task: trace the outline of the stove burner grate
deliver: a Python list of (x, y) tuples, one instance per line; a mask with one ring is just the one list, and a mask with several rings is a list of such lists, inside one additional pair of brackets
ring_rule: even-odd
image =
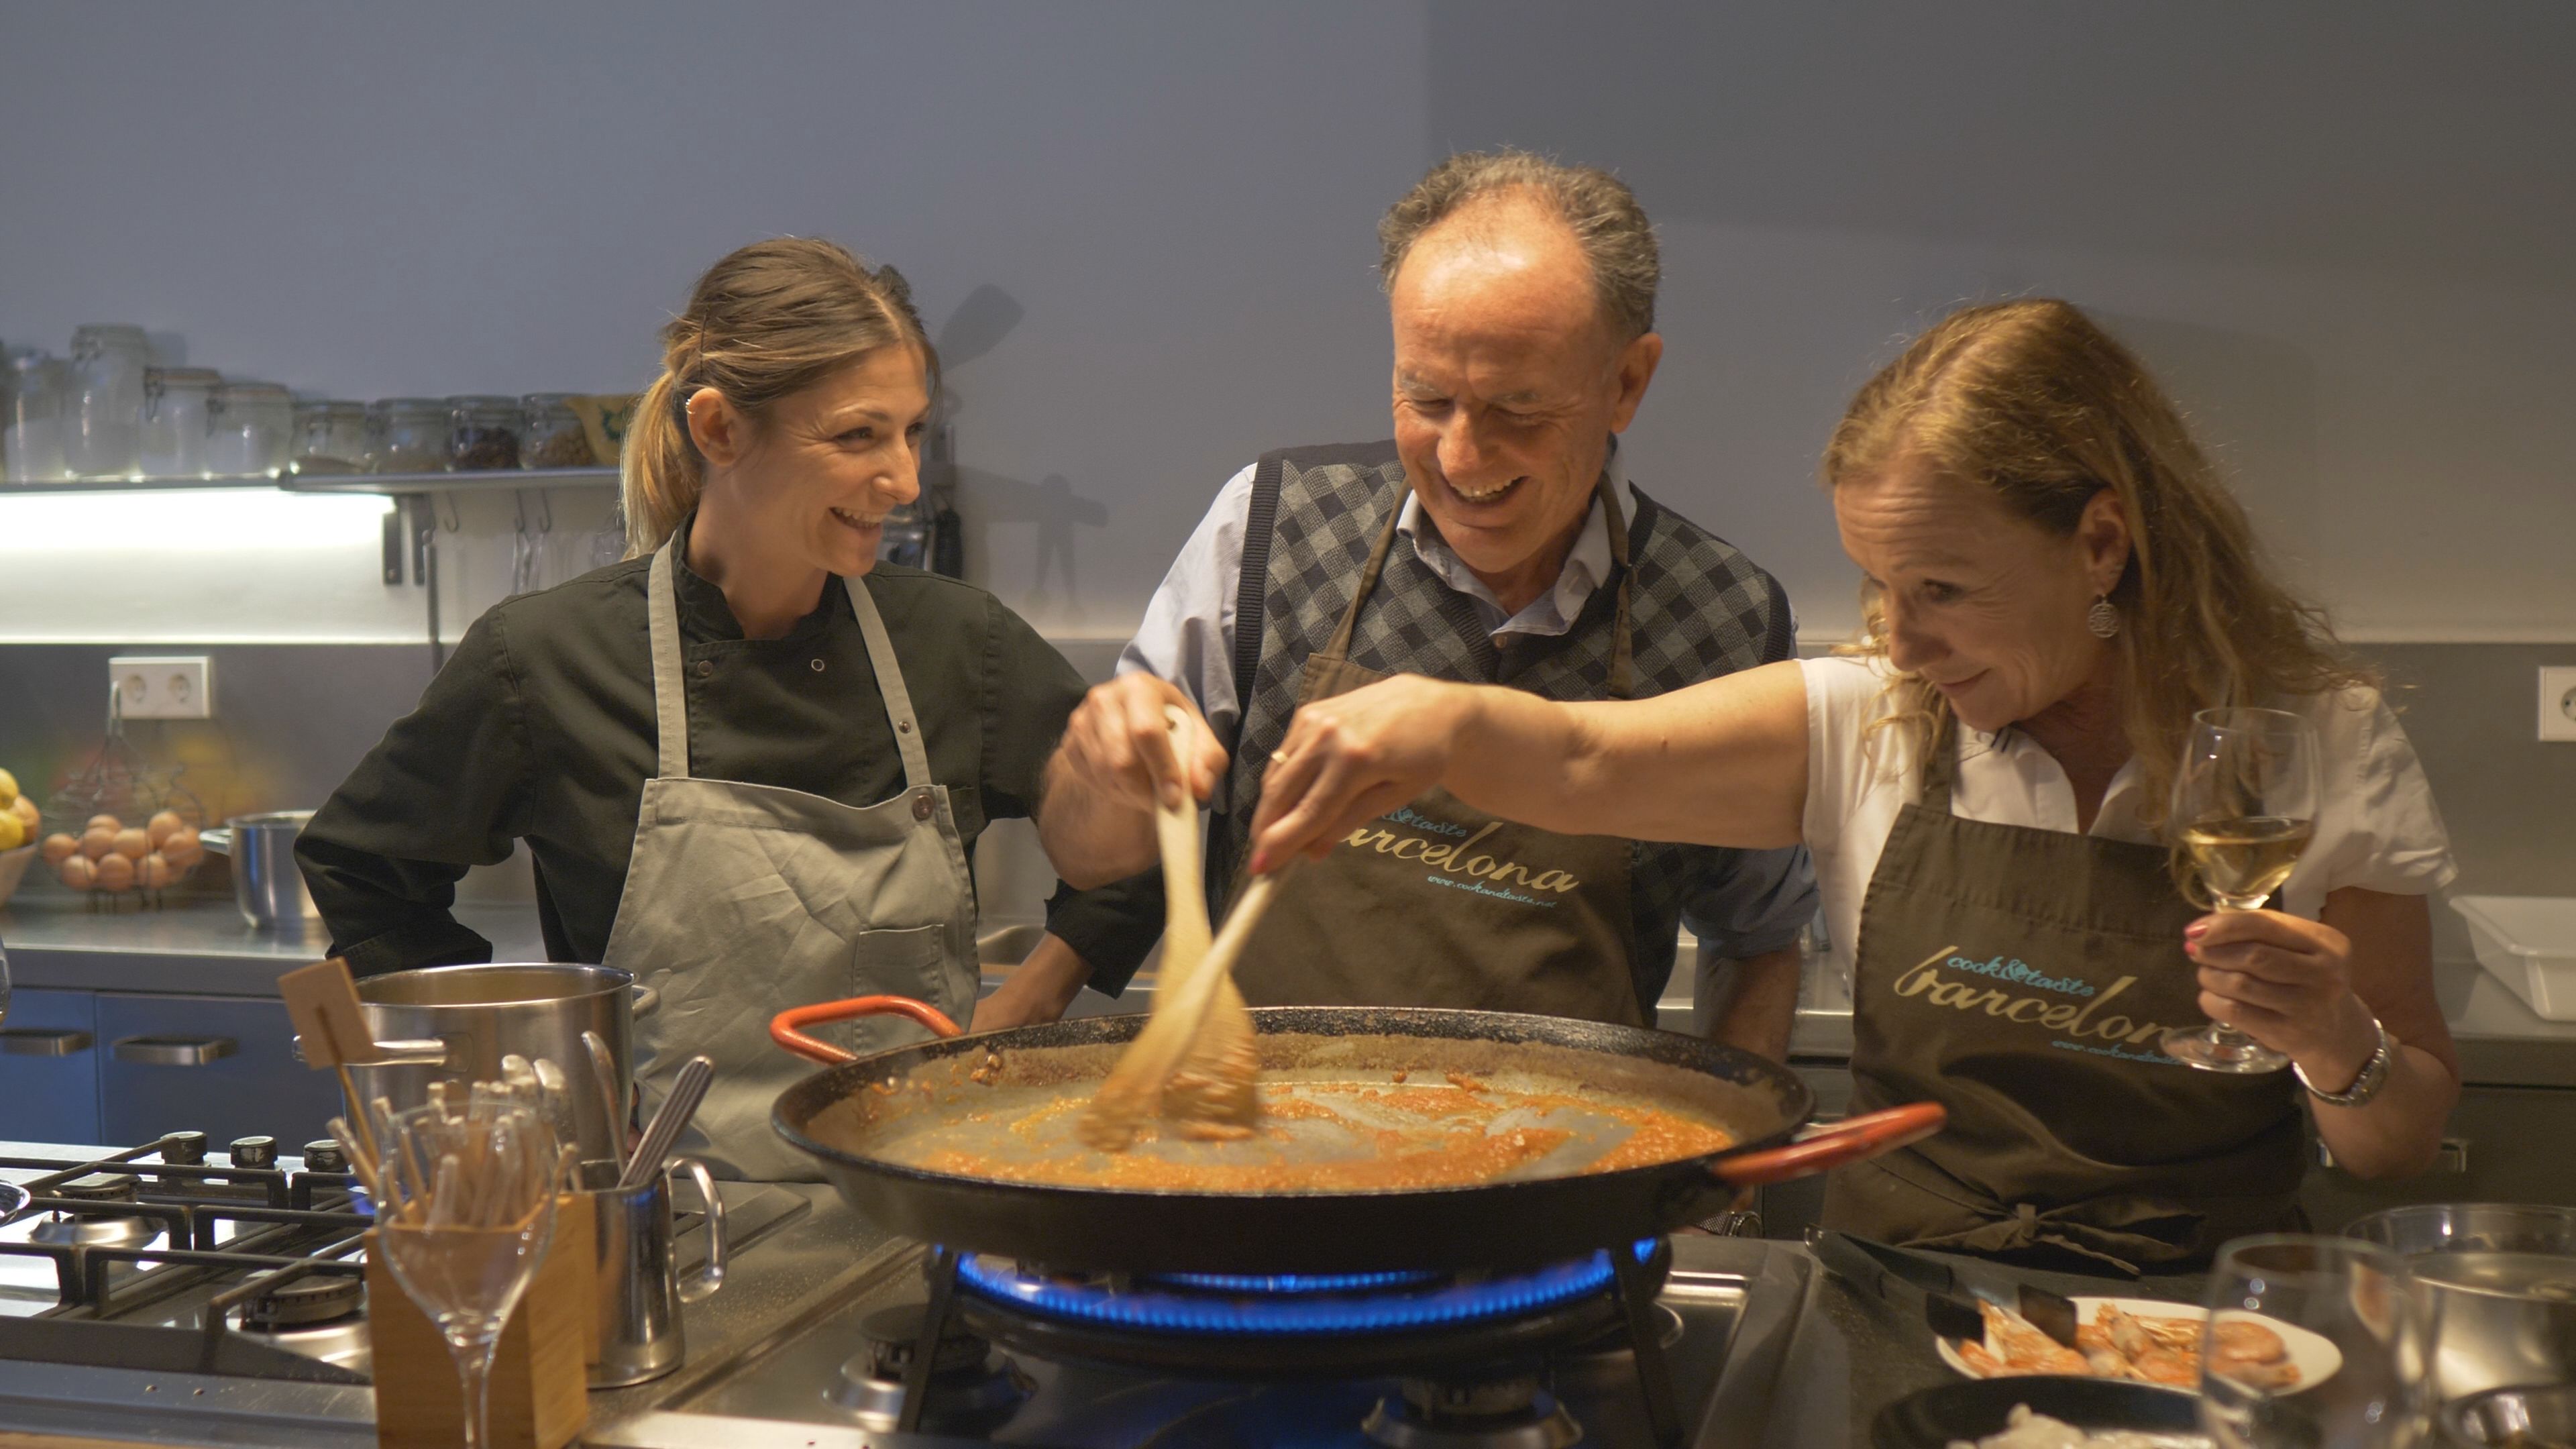
[[(1491, 1277), (1456, 1278), (1431, 1272), (1247, 1278), (1216, 1275), (1162, 1275), (1139, 1279), (1135, 1288), (1051, 1277), (984, 1255), (968, 1255), (959, 1262), (958, 1285), (971, 1294), (1033, 1314), (1114, 1328), (1166, 1334), (1300, 1337), (1390, 1333), (1469, 1326), (1523, 1317), (1601, 1294), (1614, 1283), (1611, 1249), (1572, 1262)], [(1632, 1249), (1644, 1263), (1659, 1244), (1650, 1238)]]

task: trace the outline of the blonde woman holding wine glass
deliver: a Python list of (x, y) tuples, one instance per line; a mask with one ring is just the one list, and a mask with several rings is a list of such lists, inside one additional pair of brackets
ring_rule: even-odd
[[(2249, 524), (2141, 364), (2072, 305), (2031, 300), (1961, 310), (1924, 334), (1857, 394), (1823, 458), (1842, 543), (1866, 580), (1863, 637), (1837, 657), (1770, 665), (1640, 702), (1588, 704), (1405, 677), (1305, 706), (1268, 771), (1255, 831), (1255, 870), (1319, 850), (1437, 784), (1482, 810), (1551, 830), (1759, 849), (1804, 842), (1814, 854), (1837, 965), (1855, 982), (1854, 1112), (1926, 1097), (1949, 1107), (1945, 1134), (1832, 1178), (1826, 1223), (1902, 1243), (2092, 1271), (2192, 1268), (2231, 1236), (2296, 1227), (2309, 1119), (2345, 1170), (2379, 1178), (2427, 1167), (2458, 1089), (2456, 1055), (2430, 983), (2428, 895), (2452, 878), (2447, 839), (2415, 755), (2366, 667), (2265, 571)], [(2284, 711), (2312, 730), (2318, 783), (2305, 846), (2266, 908), (2211, 911), (2188, 900), (2174, 785), (2197, 712), (2248, 706)], [(2196, 1071), (2162, 1045), (2212, 1024), (2239, 1030), (2293, 1071)]]

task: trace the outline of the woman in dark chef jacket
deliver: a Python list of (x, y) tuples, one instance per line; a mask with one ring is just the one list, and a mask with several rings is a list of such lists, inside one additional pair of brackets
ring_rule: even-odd
[[(687, 1055), (707, 1052), (719, 1068), (692, 1147), (749, 1178), (813, 1175), (767, 1124), (772, 1100), (803, 1068), (767, 1040), (766, 1021), (781, 1008), (879, 990), (927, 999), (962, 1024), (976, 1005), (975, 909), (967, 854), (987, 819), (1031, 812), (1043, 762), (1084, 682), (1028, 625), (979, 588), (875, 559), (886, 513), (917, 496), (919, 447), (937, 366), (901, 278), (822, 240), (780, 239), (745, 247), (712, 266), (664, 334), (664, 370), (639, 404), (622, 459), (629, 560), (493, 608), (473, 625), (412, 714), (396, 724), (303, 832), (297, 855), (339, 952), (361, 973), (489, 959), (490, 945), (450, 916), (455, 880), (529, 842), (549, 955), (627, 969), (663, 993), (660, 1010), (637, 1024), (647, 1111)], [(919, 1028), (870, 1023), (844, 1043), (865, 1050)]]
[[(2430, 983), (2428, 895), (2452, 876), (2446, 839), (2413, 752), (2365, 671), (2308, 610), (2264, 576), (2248, 523), (2137, 361), (2070, 305), (2042, 300), (1968, 309), (1934, 327), (1857, 395), (1823, 462), (1845, 548), (1867, 578), (1864, 636), (1844, 657), (1775, 664), (1640, 703), (1558, 704), (1515, 692), (1403, 679), (1305, 708), (1266, 779), (1256, 869), (1328, 839), (1436, 781), (1485, 809), (1554, 830), (1814, 851), (1838, 965), (1853, 973), (1855, 1111), (1932, 1098), (1951, 1112), (1945, 1133), (1831, 1180), (1825, 1221), (1888, 1240), (2088, 1270), (2174, 1269), (2206, 1258), (2226, 1237), (2296, 1224), (2306, 1107), (2340, 1165), (2365, 1177), (2410, 1173), (2428, 1165), (2457, 1092), (2457, 1059)], [(2272, 910), (2205, 916), (2179, 895), (2161, 827), (2181, 743), (2195, 710), (2226, 704), (2267, 704), (2307, 715), (2322, 737), (2323, 804), (2312, 844)], [(2157, 1050), (2163, 1030), (2205, 1018), (2235, 1025), (2292, 1058), (2297, 1071), (2245, 1076), (2193, 1070)]]

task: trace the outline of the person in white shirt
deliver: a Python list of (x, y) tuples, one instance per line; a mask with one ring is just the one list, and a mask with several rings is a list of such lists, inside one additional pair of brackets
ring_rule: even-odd
[[(2320, 616), (2266, 577), (2251, 529), (2153, 380), (2118, 343), (2066, 302), (2030, 300), (1962, 310), (1929, 331), (1858, 393), (1823, 459), (1843, 544), (1867, 580), (1864, 636), (1845, 657), (1776, 664), (1638, 703), (1568, 704), (1432, 680), (1400, 679), (1309, 707), (1278, 752), (1255, 821), (1253, 869), (1266, 870), (1436, 782), (1485, 810), (1545, 828), (1749, 846), (1805, 841), (1814, 851), (1837, 959), (1854, 973), (1856, 1111), (1930, 1098), (1949, 1110), (1942, 1134), (1832, 1176), (1824, 1221), (1887, 1240), (2063, 1266), (2176, 1269), (2203, 1261), (2229, 1236), (2293, 1226), (2305, 1158), (2301, 1092), (2338, 1164), (2362, 1176), (2401, 1176), (2429, 1165), (2458, 1090), (2457, 1057), (2431, 986), (2427, 896), (2452, 878), (2447, 840), (2415, 756), (2365, 668), (2337, 643)], [(2231, 705), (2290, 709), (2316, 725), (2323, 782), (2313, 841), (2271, 909), (2202, 913), (2178, 887), (2167, 802), (2194, 713)], [(2167, 1032), (2207, 1017), (2289, 1057), (2295, 1072), (2196, 1072), (2158, 1048)]]
[[(1168, 761), (1167, 703), (1199, 719), (1196, 794), (1210, 798), (1208, 893), (1213, 910), (1238, 886), (1261, 775), (1299, 708), (1397, 672), (1483, 682), (1555, 699), (1639, 699), (1791, 656), (1795, 625), (1778, 584), (1743, 555), (1632, 484), (1617, 441), (1644, 399), (1664, 345), (1652, 322), (1658, 271), (1653, 230), (1629, 189), (1606, 173), (1509, 152), (1450, 157), (1389, 210), (1379, 230), (1394, 342), (1393, 439), (1274, 451), (1227, 484), (1167, 575), (1113, 682), (1093, 691), (1068, 724), (1039, 816), (1050, 854), (1069, 883), (1091, 885), (1153, 865), (1155, 833), (1117, 777), (1147, 750)], [(1254, 1005), (1403, 1005), (1529, 1012), (1650, 1026), (1685, 923), (1702, 937), (1702, 955), (1738, 961), (1727, 1009), (1709, 1013), (1715, 1039), (1781, 1058), (1801, 970), (1796, 938), (1815, 912), (1812, 873), (1802, 850), (1750, 851), (1530, 830), (1433, 791), (1395, 801), (1310, 872), (1247, 950), (1234, 979)], [(1050, 938), (983, 1008), (984, 1021), (1050, 1016), (1081, 983), (1115, 989), (1162, 929), (1161, 879), (1151, 875), (1050, 917)]]

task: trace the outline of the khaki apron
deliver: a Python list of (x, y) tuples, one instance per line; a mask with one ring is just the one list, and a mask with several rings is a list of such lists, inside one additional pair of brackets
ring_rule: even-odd
[(2303, 1172), (2303, 1120), (2291, 1074), (2242, 1075), (2197, 1071), (2164, 1055), (2158, 1041), (2165, 1028), (2202, 1022), (2194, 967), (2181, 948), (2182, 930), (2200, 914), (2173, 887), (2164, 847), (1960, 818), (1951, 812), (1956, 750), (1948, 742), (1928, 752), (1920, 797), (1901, 811), (1865, 895), (1855, 959), (1854, 1114), (1928, 1098), (1948, 1108), (1948, 1128), (1925, 1142), (1831, 1174), (1824, 1211), (1826, 1225), (1896, 1243), (2089, 1272), (2176, 1271), (2205, 1261), (2226, 1238), (2298, 1226), (2295, 1197)]
[[(716, 1064), (713, 1086), (676, 1151), (706, 1158), (720, 1175), (758, 1180), (818, 1180), (814, 1164), (774, 1134), (769, 1119), (776, 1096), (813, 1068), (771, 1043), (769, 1019), (789, 1007), (877, 992), (922, 998), (963, 1026), (969, 1021), (979, 986), (971, 880), (946, 787), (934, 783), (906, 686), (878, 611), (861, 580), (844, 580), (901, 753), (906, 790), (885, 802), (863, 808), (787, 788), (692, 778), (671, 545), (652, 560), (648, 602), (660, 772), (644, 786), (630, 865), (605, 957), (663, 994), (659, 1012), (637, 1023), (637, 1080), (648, 1120), (687, 1057), (704, 1052)], [(910, 1021), (882, 1017), (822, 1030), (839, 1045), (862, 1055), (929, 1036)]]
[[(1639, 1003), (1630, 968), (1632, 843), (1620, 837), (1559, 835), (1486, 814), (1437, 789), (1357, 829), (1320, 862), (1309, 862), (1249, 944), (1235, 974), (1244, 997), (1254, 1005), (1401, 1005), (1518, 1011), (1641, 1026), (1651, 1021), (1651, 1004)], [(1297, 703), (1339, 695), (1390, 676), (1352, 663), (1348, 656), (1360, 611), (1374, 589), (1397, 533), (1400, 505), (1374, 545), (1351, 602), (1328, 646), (1302, 665)], [(1618, 585), (1610, 694), (1625, 698), (1632, 674), (1626, 523), (1606, 479), (1597, 492), (1606, 513)]]

